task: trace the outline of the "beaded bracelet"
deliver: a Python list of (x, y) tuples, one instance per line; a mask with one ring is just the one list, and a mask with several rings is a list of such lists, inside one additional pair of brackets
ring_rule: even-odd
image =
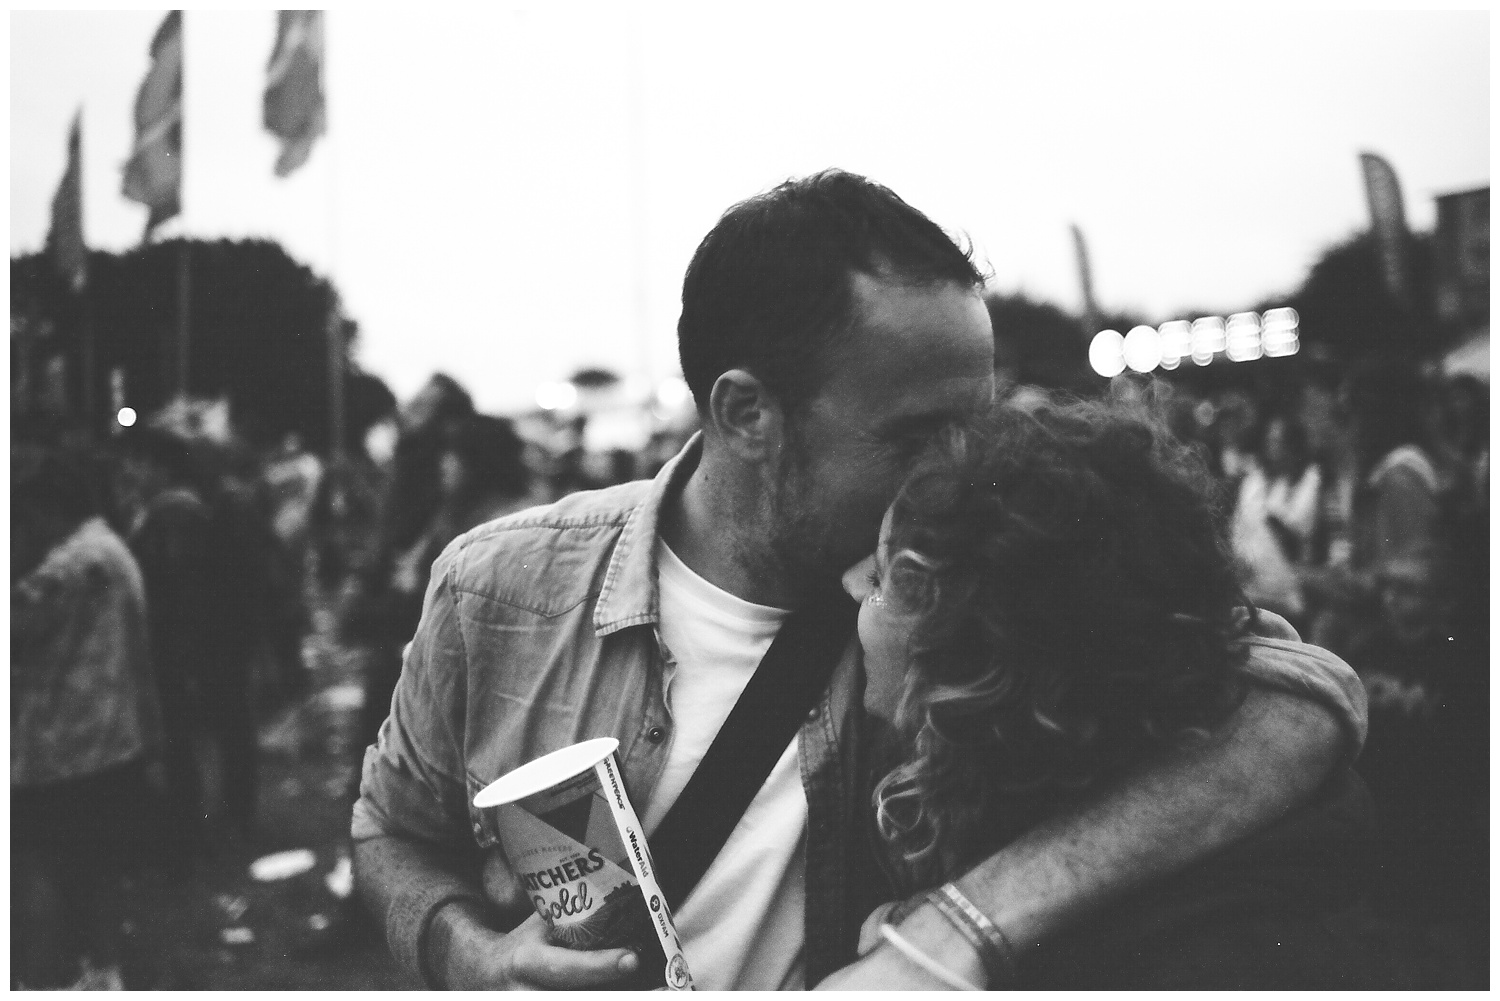
[(1017, 973), (1014, 951), (1002, 932), (952, 883), (948, 883), (929, 893), (928, 898), (952, 925), (959, 930), (976, 950), (984, 966), (992, 988), (1013, 981)]

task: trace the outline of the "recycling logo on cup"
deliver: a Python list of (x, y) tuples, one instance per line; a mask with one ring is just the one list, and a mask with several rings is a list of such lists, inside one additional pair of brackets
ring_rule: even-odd
[(649, 902), (650, 909), (654, 912), (659, 912), (661, 908), (661, 904), (659, 896), (653, 894)]

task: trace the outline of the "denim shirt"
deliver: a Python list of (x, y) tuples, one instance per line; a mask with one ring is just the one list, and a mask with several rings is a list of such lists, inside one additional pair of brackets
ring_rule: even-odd
[[(491, 816), (471, 805), (476, 793), (499, 776), (547, 752), (590, 738), (615, 736), (628, 794), (639, 805), (650, 796), (664, 767), (672, 724), (666, 701), (655, 551), (658, 520), (665, 499), (679, 492), (701, 453), (697, 437), (653, 479), (579, 494), (480, 526), (453, 541), (435, 563), (418, 628), (377, 743), (366, 751), (360, 796), (351, 819), (354, 840), (392, 834), (470, 852), (485, 852), (499, 844)], [(866, 849), (860, 823), (866, 789), (855, 760), (861, 690), (857, 641), (852, 643), (836, 668), (828, 690), (799, 732), (800, 769), (807, 798), (805, 968), (811, 984), (851, 960), (869, 887), (863, 873), (849, 875)], [(414, 890), (387, 915), (387, 936), (398, 959), (420, 972), (419, 942), (436, 907), (462, 894), (456, 889)]]
[[(660, 511), (667, 498), (678, 495), (702, 453), (699, 435), (653, 479), (575, 495), (477, 527), (449, 544), (434, 565), (420, 623), (378, 740), (367, 752), (351, 830), (354, 841), (390, 834), (479, 855), (499, 845), (491, 818), (471, 804), (478, 791), (504, 773), (552, 750), (590, 738), (615, 736), (628, 793), (640, 805), (651, 795), (664, 765), (672, 725), (665, 692), (655, 548)], [(800, 767), (808, 804), (804, 962), (809, 986), (854, 959), (859, 924), (872, 905), (890, 897), (869, 841), (870, 761), (863, 759), (864, 683), (857, 640), (846, 650), (820, 703), (799, 731)], [(1297, 642), (1295, 632), (1273, 616), (1268, 628), (1253, 644), (1247, 672), (1262, 684), (1287, 689), (1324, 704), (1343, 723), (1353, 753), (1364, 742), (1364, 692), (1352, 670), (1331, 654)], [(457, 882), (401, 888), (386, 922), (388, 940), (398, 960), (420, 973), (420, 939), (433, 913), (446, 901), (478, 892)]]

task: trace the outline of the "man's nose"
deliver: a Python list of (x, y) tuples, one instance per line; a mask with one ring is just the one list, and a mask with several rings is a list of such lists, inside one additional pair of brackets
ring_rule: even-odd
[(842, 583), (845, 590), (854, 600), (862, 603), (874, 589), (870, 582), (875, 562), (874, 553), (854, 565), (843, 574)]

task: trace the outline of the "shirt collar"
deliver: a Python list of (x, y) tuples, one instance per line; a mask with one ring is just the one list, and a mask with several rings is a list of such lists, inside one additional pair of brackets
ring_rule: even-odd
[(677, 455), (666, 464), (653, 480), (644, 498), (629, 514), (613, 551), (594, 613), (594, 624), (597, 635), (603, 636), (631, 626), (658, 622), (660, 617), (656, 554), (656, 543), (662, 506), (671, 498), (679, 496), (688, 478), (696, 468), (702, 452), (702, 432), (696, 432)]

